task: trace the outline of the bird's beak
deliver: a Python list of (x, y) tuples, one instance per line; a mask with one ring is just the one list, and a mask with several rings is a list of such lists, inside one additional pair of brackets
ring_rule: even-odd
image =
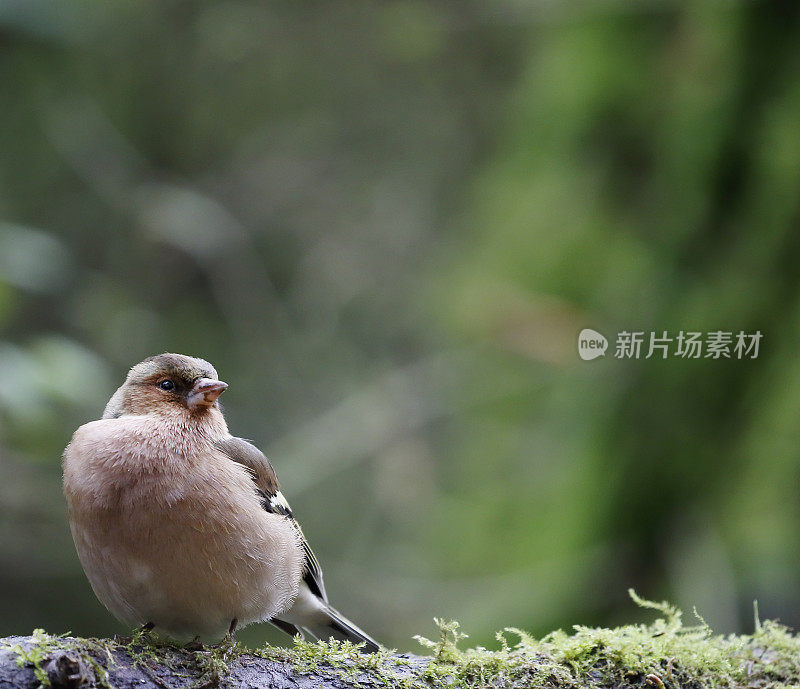
[(207, 378), (201, 378), (196, 381), (187, 398), (187, 402), (190, 409), (195, 410), (206, 409), (212, 406), (220, 395), (224, 392), (228, 385), (224, 382)]

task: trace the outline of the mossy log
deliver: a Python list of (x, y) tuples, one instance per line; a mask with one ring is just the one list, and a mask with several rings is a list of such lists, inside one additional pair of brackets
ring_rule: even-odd
[(641, 605), (655, 608), (666, 615), (651, 624), (631, 625), (613, 629), (577, 627), (570, 633), (556, 631), (539, 640), (515, 628), (497, 635), (497, 649), (477, 648), (462, 650), (457, 647), (464, 637), (456, 623), (441, 623), (439, 640), (416, 639), (432, 653), (428, 656), (391, 653), (362, 654), (352, 644), (295, 642), (292, 648), (267, 647), (251, 650), (232, 643), (190, 649), (171, 645), (139, 634), (128, 640), (86, 639), (49, 635), (37, 629), (32, 636), (0, 638), (0, 689), (37, 689), (45, 685), (58, 689), (209, 689), (213, 687), (350, 689), (474, 687), (544, 689), (629, 689), (635, 687), (654, 689), (748, 688), (765, 689), (800, 687), (800, 637), (778, 623), (756, 621), (753, 635), (714, 635), (703, 621), (689, 628), (681, 623), (681, 612), (669, 606), (635, 599)]
[[(343, 675), (342, 668), (327, 664), (321, 659), (313, 665), (299, 666), (287, 658), (281, 658), (280, 649), (271, 659), (262, 653), (252, 654), (237, 648), (226, 651), (210, 647), (200, 650), (163, 646), (151, 647), (102, 639), (77, 639), (69, 637), (51, 637), (43, 654), (39, 654), (34, 650), (42, 635), (22, 637), (11, 637), (0, 641), (0, 689), (36, 689), (42, 686), (65, 689), (100, 687), (119, 689), (209, 689), (213, 687), (284, 688), (302, 689), (309, 688), (348, 689), (355, 686), (370, 687), (387, 686), (365, 668), (355, 668), (350, 676)], [(397, 668), (398, 686), (403, 686), (403, 676), (411, 676), (415, 667), (426, 659), (406, 656), (409, 664)]]

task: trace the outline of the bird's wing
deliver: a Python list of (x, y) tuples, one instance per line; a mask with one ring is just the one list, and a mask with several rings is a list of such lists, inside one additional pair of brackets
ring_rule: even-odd
[(217, 447), (229, 458), (247, 468), (252, 475), (256, 490), (266, 511), (282, 515), (291, 521), (299, 535), (305, 559), (303, 577), (297, 599), (291, 609), (281, 614), (281, 618), (272, 618), (270, 622), (291, 636), (308, 634), (315, 638), (325, 640), (331, 637), (362, 645), (362, 651), (371, 652), (379, 651), (379, 644), (329, 605), (324, 586), (321, 568), (292, 513), (288, 503), (281, 492), (276, 475), (268, 459), (248, 440), (232, 437), (217, 442)]
[(216, 442), (217, 448), (233, 461), (246, 467), (252, 475), (256, 490), (266, 511), (284, 516), (290, 520), (299, 533), (304, 556), (303, 580), (313, 594), (327, 604), (328, 600), (324, 585), (322, 571), (317, 559), (304, 536), (301, 528), (295, 519), (288, 503), (280, 490), (276, 474), (268, 459), (260, 450), (247, 440), (235, 437), (229, 437)]

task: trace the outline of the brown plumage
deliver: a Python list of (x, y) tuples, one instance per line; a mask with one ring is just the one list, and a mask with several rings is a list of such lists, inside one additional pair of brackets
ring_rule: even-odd
[(135, 365), (109, 402), (102, 419), (80, 426), (64, 453), (64, 492), (68, 503), (71, 529), (81, 563), (98, 598), (116, 617), (130, 625), (154, 625), (157, 630), (179, 639), (202, 635), (219, 637), (231, 628), (267, 619), (288, 633), (308, 633), (317, 638), (332, 637), (365, 643), (365, 650), (377, 650), (377, 644), (329, 606), (319, 566), (280, 490), (275, 472), (266, 457), (248, 441), (231, 436), (216, 399), (228, 385), (219, 381), (216, 371), (207, 361), (175, 354), (161, 354)]

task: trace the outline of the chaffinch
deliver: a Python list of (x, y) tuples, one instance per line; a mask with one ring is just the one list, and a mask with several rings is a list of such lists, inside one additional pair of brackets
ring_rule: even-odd
[(167, 353), (148, 358), (134, 366), (108, 403), (102, 418), (77, 429), (63, 456), (63, 487), (68, 505), (70, 525), (78, 555), (96, 596), (121, 622), (155, 629), (180, 640), (194, 636), (221, 636), (253, 622), (268, 621), (289, 634), (360, 642), (367, 653), (377, 651), (377, 643), (329, 605), (320, 567), (279, 487), (277, 477), (268, 459), (251, 442), (231, 435), (217, 400), (227, 387), (207, 361), (187, 356)]

